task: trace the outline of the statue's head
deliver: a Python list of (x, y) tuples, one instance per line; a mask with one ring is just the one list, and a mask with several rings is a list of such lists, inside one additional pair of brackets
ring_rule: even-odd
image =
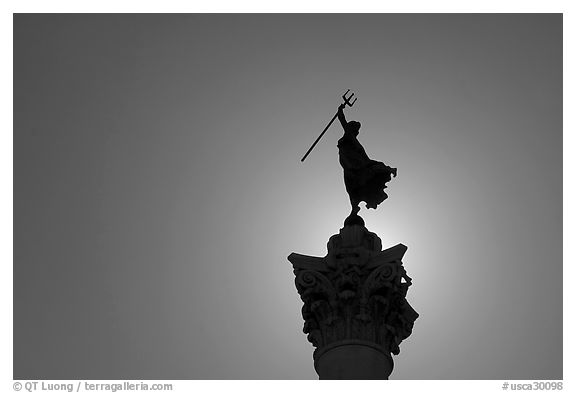
[(347, 128), (346, 132), (348, 132), (355, 136), (356, 136), (359, 134), (359, 130), (361, 126), (360, 122), (356, 121), (351, 121), (347, 123)]

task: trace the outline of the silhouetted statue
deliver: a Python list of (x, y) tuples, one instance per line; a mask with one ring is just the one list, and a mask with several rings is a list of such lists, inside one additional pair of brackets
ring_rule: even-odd
[(337, 116), (344, 130), (344, 136), (338, 140), (339, 157), (339, 161), (344, 171), (344, 180), (346, 189), (349, 195), (352, 208), (352, 215), (356, 215), (360, 211), (359, 203), (362, 201), (366, 202), (366, 208), (375, 208), (382, 202), (389, 196), (383, 191), (386, 187), (386, 183), (390, 181), (392, 176), (396, 177), (397, 173), (397, 169), (388, 166), (378, 161), (371, 160), (360, 143), (357, 138), (361, 124), (356, 121), (347, 122), (343, 110), (347, 103), (342, 103), (338, 109)]
[(400, 343), (411, 335), (414, 323), (419, 316), (405, 299), (411, 280), (403, 266), (402, 258), (407, 249), (402, 243), (382, 251), (382, 241), (376, 234), (368, 231), (362, 218), (358, 215), (360, 202), (364, 201), (367, 208), (375, 208), (389, 196), (384, 191), (388, 182), (397, 175), (397, 169), (369, 158), (364, 148), (357, 139), (361, 124), (356, 121), (347, 121), (343, 111), (346, 106), (352, 107), (357, 100), (349, 90), (341, 97), (344, 101), (301, 160), (303, 162), (338, 117), (345, 133), (338, 141), (339, 161), (343, 169), (345, 187), (350, 199), (352, 211), (345, 220), (339, 234), (331, 236), (327, 245), (328, 254), (323, 258), (292, 253), (288, 258), (294, 269), (296, 288), (304, 304), (301, 311), (304, 321), (303, 331), (315, 348), (313, 356), (315, 369), (321, 379), (388, 379), (395, 365), (391, 354), (398, 355)]

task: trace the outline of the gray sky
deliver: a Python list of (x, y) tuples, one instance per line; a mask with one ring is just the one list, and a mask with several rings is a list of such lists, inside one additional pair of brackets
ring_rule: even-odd
[(347, 117), (363, 123), (359, 138), (372, 158), (399, 169), (388, 188), (389, 198), (376, 211), (361, 209), (367, 228), (381, 236), (385, 248), (401, 242), (409, 247), (403, 262), (414, 283), (407, 298), (420, 315), (412, 336), (403, 343), (391, 379), (558, 379), (562, 377), (562, 15), (499, 15), (70, 15), (16, 15), (14, 21), (14, 377), (18, 379), (54, 378), (71, 379), (315, 379), (311, 347), (302, 331), (301, 304), (287, 257), (292, 252), (324, 256), (328, 238), (338, 231), (350, 209), (335, 146), (341, 131), (335, 124), (303, 165), (299, 160), (336, 110), (342, 93), (350, 87), (360, 98)]

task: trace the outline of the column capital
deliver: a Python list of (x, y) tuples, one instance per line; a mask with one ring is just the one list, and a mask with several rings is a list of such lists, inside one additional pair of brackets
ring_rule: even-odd
[[(288, 258), (294, 269), (296, 288), (303, 302), (304, 333), (315, 348), (314, 356), (316, 369), (322, 378), (322, 370), (337, 370), (330, 365), (318, 363), (322, 359), (339, 359), (350, 358), (351, 350), (359, 356), (356, 360), (361, 363), (363, 358), (376, 359), (383, 364), (389, 364), (389, 373), (393, 369), (390, 354), (398, 355), (400, 343), (410, 335), (418, 313), (407, 303), (406, 294), (411, 282), (402, 264), (402, 258), (408, 249), (402, 243), (382, 251), (381, 239), (362, 225), (346, 225), (328, 240), (328, 254), (324, 257), (316, 257), (292, 253)], [(354, 379), (355, 375), (365, 379), (365, 374), (340, 374)], [(332, 371), (324, 371), (328, 378), (338, 378)], [(375, 376), (385, 379), (381, 373)]]

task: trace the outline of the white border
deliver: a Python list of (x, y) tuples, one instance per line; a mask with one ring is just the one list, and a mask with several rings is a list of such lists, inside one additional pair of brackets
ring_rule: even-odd
[[(59, 1), (13, 1), (5, 3), (0, 24), (3, 33), (1, 39), (4, 58), (2, 63), (2, 101), (0, 106), (4, 125), (1, 135), (0, 173), (2, 181), (6, 186), (2, 195), (2, 220), (0, 241), (3, 259), (2, 270), (3, 283), (2, 312), (10, 317), (2, 324), (2, 332), (5, 342), (1, 363), (4, 383), (11, 385), (1, 390), (12, 391), (12, 350), (12, 316), (13, 206), (13, 163), (12, 50), (13, 34), (12, 13), (65, 12), (147, 13), (222, 12), (234, 13), (271, 12), (327, 13), (332, 12), (417, 12), (421, 13), (464, 12), (480, 13), (485, 12), (526, 13), (535, 12), (564, 13), (564, 225), (564, 299), (564, 378), (566, 390), (572, 377), (569, 370), (575, 369), (572, 356), (574, 341), (567, 332), (574, 331), (573, 317), (569, 305), (574, 293), (572, 282), (576, 258), (571, 243), (574, 239), (574, 206), (570, 201), (576, 201), (574, 189), (574, 171), (575, 167), (574, 150), (574, 79), (572, 70), (576, 69), (574, 58), (574, 25), (573, 8), (569, 1), (496, 1), (490, 0), (479, 2), (445, 1), (380, 2), (372, 1), (313, 1), (297, 0), (284, 3), (257, 1), (234, 2), (230, 1), (209, 2), (169, 1), (116, 1), (104, 0), (97, 2)], [(386, 389), (400, 388), (419, 391), (441, 389), (448, 392), (477, 391), (500, 391), (503, 381), (387, 381)], [(309, 387), (314, 384), (315, 388), (335, 390), (352, 388), (347, 381), (329, 382), (284, 381), (281, 385), (276, 381), (250, 381), (249, 388), (254, 391), (287, 390)], [(162, 381), (174, 383), (175, 391), (191, 391), (199, 388), (203, 390), (218, 388), (236, 390), (249, 387), (247, 381)], [(366, 388), (381, 388), (374, 385), (383, 382), (354, 381), (354, 389), (358, 388), (358, 384), (365, 384)]]

